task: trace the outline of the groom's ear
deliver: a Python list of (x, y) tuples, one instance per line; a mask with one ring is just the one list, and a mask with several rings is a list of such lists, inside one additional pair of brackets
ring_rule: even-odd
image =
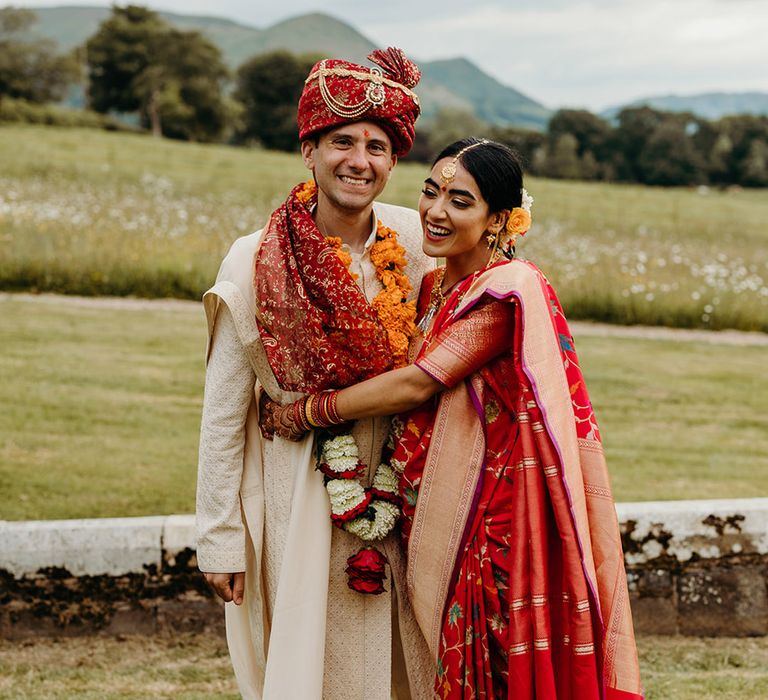
[(307, 169), (314, 171), (314, 151), (318, 146), (317, 141), (310, 139), (301, 142), (300, 146), (302, 158)]

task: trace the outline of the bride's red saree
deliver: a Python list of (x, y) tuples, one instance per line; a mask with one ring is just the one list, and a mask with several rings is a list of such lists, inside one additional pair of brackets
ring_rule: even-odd
[[(500, 263), (461, 283), (432, 323), (414, 362), (447, 387), (437, 399), (397, 419), (393, 464), (399, 471), (404, 507), (403, 535), (408, 547), (408, 590), (417, 618), (434, 655), (436, 664), (435, 692), (440, 698), (505, 698), (638, 700), (642, 693), (617, 520), (597, 426), (562, 309), (551, 286), (532, 264), (516, 260)], [(422, 284), (421, 311), (429, 299), (432, 278)]]

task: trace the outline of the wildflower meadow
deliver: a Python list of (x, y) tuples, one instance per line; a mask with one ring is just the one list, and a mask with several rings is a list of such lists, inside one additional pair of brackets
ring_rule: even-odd
[[(293, 185), (309, 176), (298, 155), (154, 140), (147, 136), (51, 127), (16, 126), (0, 128), (0, 289), (46, 291), (86, 295), (198, 298), (214, 279), (219, 261), (234, 239), (259, 228)], [(532, 228), (520, 245), (518, 253), (539, 265), (556, 285), (569, 317), (618, 323), (768, 331), (768, 190), (671, 189), (532, 179), (525, 184), (535, 199)], [(415, 207), (426, 167), (403, 162), (397, 167), (383, 200)]]

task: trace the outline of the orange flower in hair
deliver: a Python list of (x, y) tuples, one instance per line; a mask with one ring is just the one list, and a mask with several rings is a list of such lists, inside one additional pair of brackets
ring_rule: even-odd
[(505, 231), (512, 236), (523, 235), (527, 232), (531, 224), (531, 216), (526, 210), (520, 207), (516, 207), (511, 210), (505, 226)]

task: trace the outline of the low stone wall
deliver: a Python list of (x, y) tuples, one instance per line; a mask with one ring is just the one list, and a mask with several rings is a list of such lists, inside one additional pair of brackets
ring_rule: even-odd
[[(119, 634), (124, 633), (222, 632), (222, 606), (209, 592), (196, 568), (193, 516), (176, 515), (159, 517), (60, 521), (0, 522), (0, 637), (15, 639), (39, 635)], [(636, 629), (640, 633), (718, 636), (768, 635), (768, 498), (731, 500), (636, 503), (617, 504)]]
[(711, 636), (768, 636), (768, 498), (753, 499), (635, 503), (617, 504), (617, 511), (621, 525), (626, 567), (636, 630), (641, 633)]
[(109, 634), (195, 632), (214, 631), (223, 635), (223, 604), (213, 598), (197, 568), (194, 544), (194, 515), (173, 515), (156, 517), (53, 521), (0, 522), (0, 637), (15, 639), (33, 636), (72, 636), (99, 632)]

